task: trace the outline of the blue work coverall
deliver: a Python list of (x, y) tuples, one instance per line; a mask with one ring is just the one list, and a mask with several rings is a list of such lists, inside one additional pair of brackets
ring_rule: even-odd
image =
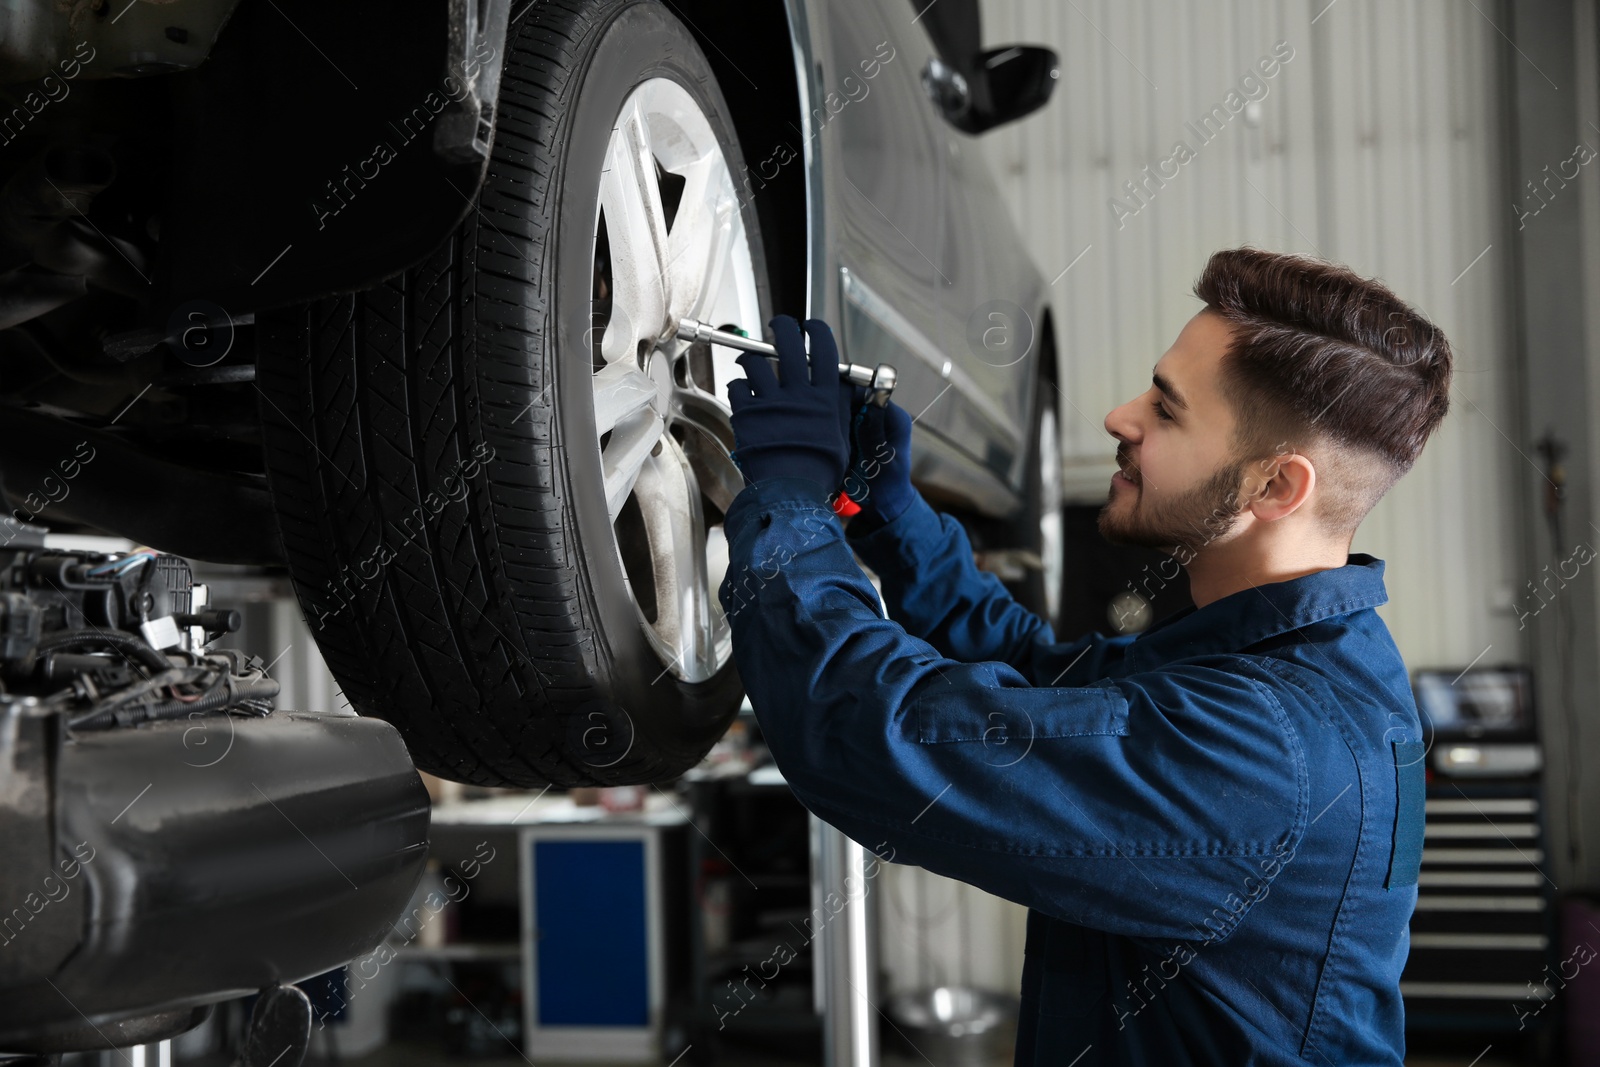
[[(978, 571), (962, 528), (919, 499), (894, 522), (849, 541), (816, 484), (778, 477), (744, 489), (725, 517), (731, 562), (719, 596), (731, 622), (734, 656), (775, 762), (804, 806), (877, 854), (961, 880), (1029, 908), (1017, 1065), (1401, 1065), (1404, 1013), (1397, 983), (1407, 955), (1421, 849), (1424, 745), (1405, 667), (1375, 607), (1386, 601), (1380, 560), (1352, 554), (1346, 566), (1255, 588), (1173, 616), (1136, 638), (1091, 636), (1060, 644), (1046, 622), (1016, 604), (993, 576)], [(880, 575), (889, 620), (851, 551)]]

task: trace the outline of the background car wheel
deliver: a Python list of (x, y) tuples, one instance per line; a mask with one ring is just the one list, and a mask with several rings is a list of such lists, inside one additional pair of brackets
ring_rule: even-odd
[(1027, 500), (1019, 517), (1005, 522), (969, 517), (964, 521), (978, 553), (980, 566), (996, 574), (1016, 600), (1058, 628), (1061, 615), (1064, 577), (1065, 514), (1061, 480), (1060, 423), (1061, 394), (1047, 373), (1039, 374), (1030, 427), (1028, 464), (1026, 474)]
[(1040, 375), (1031, 426), (1028, 474), (1028, 502), (1019, 531), (1028, 556), (1020, 578), (1008, 583), (1019, 601), (1055, 626), (1059, 624), (1063, 576), (1063, 501), (1061, 489), (1059, 394), (1049, 378)]
[(674, 340), (676, 319), (687, 316), (758, 334), (768, 314), (765, 270), (755, 212), (734, 190), (742, 162), (725, 103), (695, 39), (655, 0), (544, 0), (512, 26), (487, 179), (462, 229), (421, 266), (363, 293), (260, 316), (259, 379), (273, 493), (298, 598), (330, 667), (357, 710), (395, 723), (422, 769), (478, 784), (618, 784), (661, 780), (692, 766), (721, 734), (740, 700), (726, 624), (714, 592), (727, 562), (721, 515), (743, 484), (733, 463), (725, 384), (739, 373), (731, 351)]
[(1065, 538), (1060, 426), (1060, 395), (1052, 379), (1042, 379), (1035, 423), (1037, 504), (1038, 545), (1042, 566), (1039, 574), (1043, 613), (1052, 626), (1059, 628), (1065, 576), (1064, 552)]

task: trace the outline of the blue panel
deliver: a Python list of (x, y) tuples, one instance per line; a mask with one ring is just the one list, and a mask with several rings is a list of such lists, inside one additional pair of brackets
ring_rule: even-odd
[(645, 848), (643, 840), (605, 841), (536, 840), (534, 844), (534, 912), (537, 935), (537, 1019), (540, 1026), (645, 1026), (649, 1023)]

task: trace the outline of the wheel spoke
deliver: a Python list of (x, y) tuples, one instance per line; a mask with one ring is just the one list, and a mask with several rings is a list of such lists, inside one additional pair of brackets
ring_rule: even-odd
[(653, 565), (657, 617), (653, 629), (679, 675), (690, 680), (703, 680), (714, 674), (722, 659), (719, 647), (727, 625), (711, 593), (706, 563), (706, 530), (700, 502), (700, 489), (687, 457), (672, 436), (662, 437), (662, 448), (646, 458), (634, 489), (643, 519)]
[(646, 408), (655, 406), (660, 394), (655, 382), (629, 362), (610, 363), (594, 374), (592, 381), (594, 391), (596, 434), (603, 435)]
[(716, 292), (728, 262), (735, 238), (735, 228), (739, 221), (738, 208), (724, 160), (719, 155), (699, 159), (681, 173), (686, 182), (678, 212), (668, 237), (669, 305), (674, 318), (698, 317), (710, 295)]
[(616, 425), (609, 441), (602, 450), (601, 460), (608, 512), (613, 524), (634, 487), (657, 444), (671, 439), (663, 437), (664, 425), (661, 415), (652, 408), (646, 407)]
[(644, 114), (636, 100), (621, 113), (601, 181), (601, 205), (605, 214), (615, 292), (613, 302), (622, 311), (612, 319), (624, 327), (619, 330), (607, 329), (602, 341), (602, 353), (607, 363), (634, 354), (639, 340), (655, 338), (665, 327), (668, 302), (666, 260), (668, 242), (664, 211)]

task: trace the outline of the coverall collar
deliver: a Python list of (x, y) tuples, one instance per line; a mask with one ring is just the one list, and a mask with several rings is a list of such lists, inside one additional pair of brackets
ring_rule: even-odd
[(1149, 669), (1178, 659), (1211, 654), (1237, 652), (1279, 635), (1339, 615), (1384, 604), (1388, 598), (1383, 582), (1385, 562), (1367, 554), (1350, 554), (1346, 564), (1282, 582), (1269, 583), (1229, 595), (1202, 608), (1188, 607), (1156, 623), (1129, 646), (1123, 660), (1130, 671)]

